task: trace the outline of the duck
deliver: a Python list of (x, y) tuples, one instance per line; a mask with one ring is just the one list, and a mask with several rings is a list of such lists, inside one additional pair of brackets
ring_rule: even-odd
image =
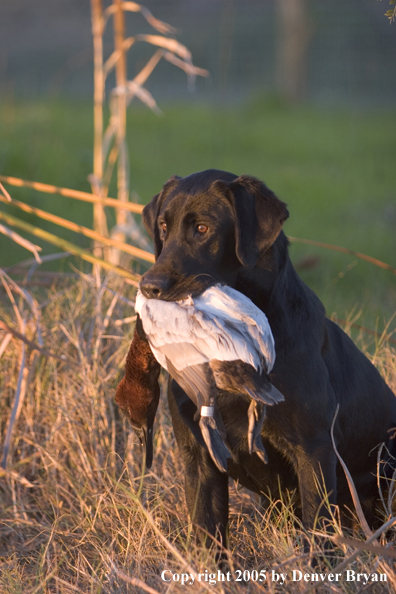
[(247, 437), (249, 453), (256, 453), (265, 464), (269, 461), (261, 438), (261, 429), (265, 418), (266, 406), (278, 404), (284, 400), (284, 396), (271, 382), (269, 376), (275, 362), (275, 341), (266, 315), (247, 297), (240, 292), (226, 285), (213, 285), (196, 297), (190, 295), (178, 301), (168, 301), (145, 297), (139, 288), (136, 296), (135, 309), (141, 320), (149, 345), (156, 360), (167, 371), (186, 393), (196, 406), (195, 420), (198, 420), (203, 439), (214, 463), (221, 472), (227, 472), (228, 459), (233, 456), (228, 446), (225, 427), (216, 405), (216, 397), (219, 390), (242, 395), (249, 400)]
[(115, 401), (129, 421), (144, 450), (143, 461), (143, 467), (150, 470), (153, 460), (153, 426), (160, 399), (160, 387), (158, 382), (161, 368), (153, 354), (143, 328), (141, 319), (137, 317), (132, 341), (130, 345), (125, 364), (125, 374), (117, 387), (115, 395)]

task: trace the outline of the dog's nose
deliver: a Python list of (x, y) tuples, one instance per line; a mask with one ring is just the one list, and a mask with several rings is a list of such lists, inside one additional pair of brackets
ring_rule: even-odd
[(146, 298), (150, 298), (161, 299), (162, 295), (171, 287), (174, 281), (170, 278), (166, 276), (161, 275), (157, 275), (146, 273), (143, 277), (140, 283), (140, 289), (143, 294)]

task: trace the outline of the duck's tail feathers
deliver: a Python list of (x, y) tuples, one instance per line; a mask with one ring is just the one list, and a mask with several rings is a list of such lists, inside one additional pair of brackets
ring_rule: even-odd
[(285, 400), (283, 394), (268, 381), (262, 384), (258, 390), (252, 390), (249, 386), (244, 386), (244, 390), (250, 397), (258, 402), (261, 402), (268, 405), (272, 405), (277, 404)]

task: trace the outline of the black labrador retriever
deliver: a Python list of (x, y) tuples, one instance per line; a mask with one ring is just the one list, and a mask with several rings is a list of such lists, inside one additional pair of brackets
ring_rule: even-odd
[[(338, 404), (339, 413), (335, 423), (334, 435), (338, 450), (353, 477), (363, 508), (369, 520), (374, 521), (378, 496), (377, 479), (377, 454), (379, 445), (385, 441), (383, 460), (388, 465), (384, 455), (395, 451), (392, 429), (396, 426), (396, 398), (376, 369), (337, 325), (325, 317), (325, 310), (319, 299), (299, 278), (289, 258), (288, 241), (281, 228), (288, 215), (287, 207), (260, 180), (216, 170), (207, 170), (182, 178), (174, 176), (143, 210), (143, 220), (155, 243), (156, 263), (143, 277), (140, 288), (146, 297), (172, 301), (199, 294), (208, 287), (217, 283), (230, 285), (247, 296), (267, 315), (275, 339), (276, 363), (269, 378), (285, 397), (284, 402), (268, 409), (262, 432), (263, 443), (270, 461), (265, 465), (256, 454), (249, 455), (247, 440), (247, 401), (240, 396), (219, 392), (217, 401), (234, 457), (229, 462), (229, 475), (251, 490), (264, 494), (279, 495), (279, 489), (297, 489), (299, 505), (304, 527), (312, 529), (318, 516), (326, 517), (326, 509), (320, 507), (324, 488), (331, 504), (351, 504), (348, 486), (332, 445), (331, 428)], [(194, 419), (195, 406), (175, 381), (170, 381), (168, 396), (174, 429), (185, 467), (185, 492), (192, 521), (226, 545), (228, 518), (228, 476), (217, 469), (203, 443), (198, 424)]]

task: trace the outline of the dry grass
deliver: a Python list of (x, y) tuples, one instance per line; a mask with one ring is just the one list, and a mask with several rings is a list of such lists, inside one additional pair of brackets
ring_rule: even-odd
[[(132, 334), (134, 289), (114, 275), (101, 279), (79, 274), (76, 278), (56, 276), (57, 283), (46, 289), (39, 287), (30, 289), (40, 308), (34, 315), (28, 301), (10, 284), (15, 304), (10, 303), (5, 289), (1, 294), (1, 317), (7, 326), (18, 330), (18, 314), (26, 325), (26, 338), (37, 343), (40, 332), (44, 349), (60, 358), (46, 357), (26, 346), (25, 365), (28, 374), (27, 389), (13, 432), (6, 470), (0, 472), (0, 556), (1, 562), (0, 591), (8, 594), (69, 593), (185, 592), (223, 591), (228, 592), (252, 592), (263, 589), (269, 592), (314, 592), (314, 584), (288, 581), (282, 587), (270, 581), (260, 584), (235, 582), (213, 585), (203, 582), (188, 586), (174, 583), (171, 588), (160, 577), (162, 569), (218, 573), (211, 554), (195, 543), (189, 525), (183, 490), (183, 473), (166, 404), (162, 398), (157, 418), (153, 469), (142, 478), (140, 469), (141, 451), (126, 421), (121, 417), (113, 401), (114, 389), (122, 374), (123, 363)], [(293, 569), (311, 573), (302, 545), (303, 533), (293, 513), (289, 494), (280, 502), (272, 502), (266, 510), (260, 509), (258, 497), (231, 483), (230, 563), (234, 569), (274, 569), (290, 575)], [(0, 336), (0, 354), (3, 340), (7, 340), (0, 359), (1, 397), (1, 440), (4, 444), (21, 368), (22, 344), (17, 338), (7, 339), (5, 331)], [(396, 355), (384, 335), (375, 350), (374, 361), (391, 386), (396, 390)], [(338, 582), (320, 584), (317, 592), (391, 592), (390, 582), (364, 587), (362, 582), (347, 582), (344, 578)], [(374, 553), (361, 551), (349, 568), (359, 572), (385, 571)], [(335, 550), (336, 563), (342, 563), (357, 547), (353, 540)], [(394, 534), (390, 532), (381, 541), (383, 546), (392, 541)], [(392, 578), (392, 561), (388, 559), (388, 572)], [(360, 533), (355, 535), (363, 545), (364, 536)], [(321, 538), (313, 546), (321, 548)]]

